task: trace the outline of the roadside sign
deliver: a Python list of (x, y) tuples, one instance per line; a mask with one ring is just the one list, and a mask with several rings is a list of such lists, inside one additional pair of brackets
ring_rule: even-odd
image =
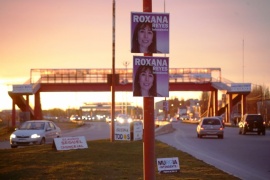
[(143, 126), (141, 121), (134, 121), (133, 124), (134, 122), (133, 131), (133, 139), (134, 141), (141, 140), (142, 140), (143, 134)]
[(53, 146), (56, 147), (57, 150), (66, 150), (77, 149), (81, 149), (88, 148), (88, 146), (86, 142), (86, 140), (84, 136), (80, 136), (76, 137), (68, 137), (54, 138)]
[(130, 123), (123, 123), (115, 122), (115, 140), (129, 140), (129, 141), (131, 140), (130, 135)]
[(180, 166), (179, 162), (178, 157), (172, 157), (170, 158), (157, 158), (157, 165), (159, 173), (171, 173), (180, 172)]

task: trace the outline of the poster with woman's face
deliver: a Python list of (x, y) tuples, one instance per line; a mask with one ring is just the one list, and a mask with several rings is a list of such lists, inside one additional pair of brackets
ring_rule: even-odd
[(162, 57), (142, 56), (134, 56), (133, 59), (133, 96), (148, 97), (169, 97), (169, 61), (168, 57)]
[(134, 53), (169, 53), (169, 14), (167, 13), (159, 13), (131, 12), (131, 52)]

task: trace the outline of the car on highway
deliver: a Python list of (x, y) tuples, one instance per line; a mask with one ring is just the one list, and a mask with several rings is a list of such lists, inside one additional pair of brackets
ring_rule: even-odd
[[(105, 120), (107, 123), (111, 123), (111, 116), (107, 116)], [(114, 121), (116, 121), (116, 118), (114, 118)]]
[(77, 121), (81, 120), (81, 117), (78, 115), (71, 115), (70, 117), (70, 121)]
[(223, 139), (224, 137), (224, 128), (222, 124), (222, 123), (219, 118), (215, 117), (205, 117), (201, 119), (201, 120), (197, 126), (197, 136), (198, 138), (202, 138), (204, 136), (217, 136), (219, 138)]
[(171, 117), (170, 120), (170, 122), (178, 122), (178, 119), (175, 117)]
[(39, 145), (44, 144), (47, 142), (53, 142), (53, 139), (61, 136), (61, 130), (54, 122), (47, 120), (30, 120), (25, 122), (20, 126), (21, 127), (15, 129), (15, 130), (10, 136), (10, 142), (11, 148), (16, 148), (19, 146)]
[(133, 120), (129, 115), (125, 114), (118, 114), (116, 118), (116, 121), (122, 123), (129, 123), (133, 122)]
[(225, 122), (223, 116), (214, 116), (212, 117), (217, 117), (221, 122), (223, 126), (224, 129), (225, 127)]
[(245, 135), (247, 133), (257, 133), (259, 136), (260, 134), (265, 135), (265, 123), (263, 119), (263, 116), (259, 114), (245, 114), (238, 124), (239, 128), (239, 134), (241, 134)]

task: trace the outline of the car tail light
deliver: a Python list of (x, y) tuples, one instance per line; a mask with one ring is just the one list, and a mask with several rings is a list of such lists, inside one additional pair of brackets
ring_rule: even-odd
[(223, 126), (220, 126), (219, 130), (223, 130)]
[(203, 130), (204, 128), (202, 124), (200, 128), (201, 129)]

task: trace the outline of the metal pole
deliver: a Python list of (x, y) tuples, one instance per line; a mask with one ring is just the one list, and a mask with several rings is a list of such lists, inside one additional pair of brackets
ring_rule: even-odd
[[(144, 179), (147, 180), (155, 180), (155, 132), (154, 111), (154, 97), (144, 97), (143, 104), (144, 102), (144, 133), (143, 142), (144, 140), (143, 149), (143, 155), (144, 163), (143, 161), (144, 173)], [(143, 0), (143, 12), (152, 12), (152, 0)], [(145, 53), (144, 56), (152, 56), (152, 53), (150, 54)]]
[(113, 0), (112, 15), (112, 81), (111, 90), (112, 96), (111, 113), (111, 127), (110, 136), (111, 142), (114, 142), (114, 127), (115, 109), (115, 0)]
[[(123, 62), (123, 64), (125, 67), (125, 75), (124, 84), (126, 85), (128, 83), (127, 76), (127, 68), (130, 63), (128, 61), (124, 61), (126, 62)], [(127, 105), (128, 107), (127, 100), (127, 92), (125, 92), (125, 114), (128, 114)]]

